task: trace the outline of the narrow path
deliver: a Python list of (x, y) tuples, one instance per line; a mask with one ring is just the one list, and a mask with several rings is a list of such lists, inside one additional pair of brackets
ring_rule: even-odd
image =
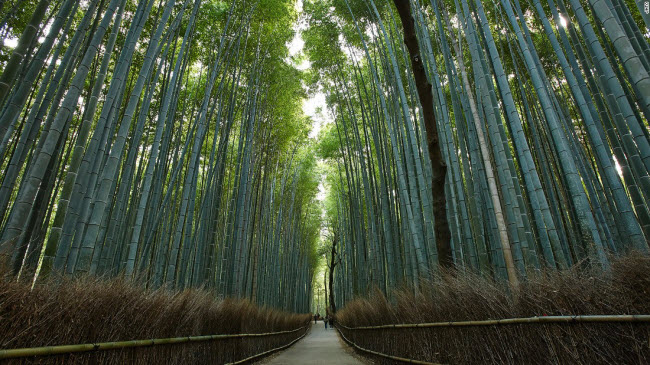
[(265, 365), (294, 364), (320, 364), (325, 365), (329, 364), (344, 365), (363, 365), (364, 363), (354, 357), (344, 349), (336, 330), (329, 328), (325, 330), (322, 320), (317, 323), (313, 325), (310, 333), (294, 345), (276, 356), (263, 363)]

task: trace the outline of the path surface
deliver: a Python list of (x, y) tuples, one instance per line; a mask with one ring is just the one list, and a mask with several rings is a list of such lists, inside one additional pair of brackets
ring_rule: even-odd
[(262, 363), (266, 365), (293, 364), (320, 364), (325, 365), (329, 364), (346, 365), (363, 365), (364, 363), (352, 356), (343, 346), (342, 342), (340, 341), (336, 330), (329, 328), (325, 330), (322, 320), (316, 324), (312, 324), (312, 328), (310, 333), (291, 347), (272, 358), (267, 362)]

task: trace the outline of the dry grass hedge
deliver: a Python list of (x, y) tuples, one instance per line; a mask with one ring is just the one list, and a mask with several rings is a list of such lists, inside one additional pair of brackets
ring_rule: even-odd
[[(98, 279), (84, 278), (80, 279), (68, 279), (58, 284), (52, 283), (37, 286), (31, 291), (28, 284), (0, 279), (0, 348), (4, 349), (103, 342), (218, 334), (261, 333), (291, 330), (307, 325), (310, 321), (310, 315), (301, 315), (260, 308), (244, 300), (232, 300), (216, 301), (214, 294), (199, 290), (186, 290), (178, 293), (162, 290), (148, 291), (134, 284), (118, 280), (107, 281)], [(232, 339), (172, 345), (166, 345), (12, 360), (6, 363), (31, 363), (86, 364), (91, 363), (142, 364), (220, 364), (235, 361), (287, 344), (302, 335), (305, 330), (292, 333), (267, 337)]]
[[(368, 299), (360, 299), (347, 304), (345, 308), (337, 313), (337, 321), (349, 327), (381, 325), (385, 324), (496, 319), (552, 315), (625, 314), (650, 314), (650, 258), (643, 255), (632, 255), (614, 261), (610, 272), (606, 273), (593, 269), (544, 272), (523, 283), (517, 295), (511, 295), (503, 285), (473, 274), (455, 275), (428, 286), (425, 292), (416, 296), (405, 290), (396, 291), (394, 300), (390, 301), (378, 292)], [(650, 324), (624, 324), (590, 323), (578, 324), (560, 323), (556, 324), (526, 324), (501, 326), (411, 329), (387, 329), (368, 331), (343, 330), (346, 337), (362, 347), (379, 352), (412, 359), (453, 364), (650, 364)], [(383, 358), (376, 358), (381, 363), (393, 363)]]

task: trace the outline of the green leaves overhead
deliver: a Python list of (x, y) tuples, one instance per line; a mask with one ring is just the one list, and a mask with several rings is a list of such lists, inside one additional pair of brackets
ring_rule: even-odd
[[(424, 279), (439, 275), (433, 204), (445, 195), (455, 269), (476, 271), (498, 280), (521, 279), (542, 268), (561, 269), (578, 264), (608, 266), (608, 255), (634, 250), (647, 251), (650, 234), (650, 92), (650, 50), (646, 26), (627, 0), (506, 0), (410, 1), (420, 54), (415, 55), (432, 87), (435, 126), (424, 126), (419, 98), (398, 15), (389, 0), (303, 0), (304, 14), (298, 14), (294, 0), (91, 0), (86, 2), (14, 0), (0, 3), (0, 33), (5, 39), (22, 37), (16, 49), (0, 49), (3, 81), (0, 85), (0, 265), (21, 277), (37, 278), (55, 274), (127, 275), (150, 286), (208, 287), (223, 295), (246, 297), (260, 303), (297, 311), (307, 310), (323, 220), (337, 233), (340, 262), (334, 280), (340, 304), (375, 287), (385, 291), (405, 283), (417, 289)], [(436, 129), (447, 170), (444, 192), (433, 190), (426, 129)], [(301, 110), (306, 96), (325, 92), (331, 119), (324, 122), (317, 141), (309, 138), (313, 120)], [(287, 45), (293, 40), (303, 20), (304, 55), (290, 55)], [(325, 218), (317, 198), (320, 183), (330, 191), (324, 202)], [(312, 68), (301, 72), (294, 64), (307, 56)]]
[(287, 45), (294, 36), (293, 24), (297, 19), (294, 1), (110, 0), (92, 0), (78, 9), (71, 0), (48, 6), (46, 14), (59, 19), (50, 43), (35, 46), (29, 55), (46, 67), (44, 76), (36, 62), (26, 66), (23, 77), (16, 80), (2, 118), (2, 205), (8, 209), (1, 219), (0, 264), (25, 277), (86, 273), (107, 276), (124, 275), (152, 287), (207, 287), (224, 296), (246, 297), (261, 304), (296, 311), (308, 311), (311, 280), (316, 264), (315, 248), (320, 230), (320, 208), (315, 202), (318, 186), (314, 148), (308, 137), (311, 122), (302, 114), (303, 76), (289, 61)]
[[(421, 60), (432, 87), (437, 128), (447, 167), (446, 194), (455, 269), (476, 271), (498, 280), (525, 280), (528, 275), (543, 268), (562, 269), (577, 263), (608, 267), (608, 255), (633, 250), (647, 252), (650, 233), (646, 184), (649, 168), (643, 162), (649, 139), (644, 72), (649, 71), (647, 29), (625, 2), (590, 1), (587, 6), (577, 1), (429, 1), (411, 0)], [(432, 212), (431, 173), (420, 106), (397, 12), (389, 0), (331, 0), (306, 3), (307, 16), (311, 25), (304, 40), (316, 74), (312, 88), (326, 90), (334, 121), (321, 132), (319, 151), (329, 167), (325, 169), (331, 190), (326, 200), (326, 211), (340, 235), (342, 265), (336, 273), (338, 306), (377, 287), (387, 292), (404, 281), (418, 291), (420, 277), (437, 276), (438, 264)], [(641, 73), (631, 72), (639, 66)]]

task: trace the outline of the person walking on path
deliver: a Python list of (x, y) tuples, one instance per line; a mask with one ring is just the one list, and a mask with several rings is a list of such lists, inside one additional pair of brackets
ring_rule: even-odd
[(329, 320), (329, 324), (330, 328), (334, 329), (333, 328), (334, 322), (334, 317), (331, 315), (328, 316)]
[(328, 327), (329, 316), (328, 314), (324, 319), (324, 323), (325, 329), (326, 331)]
[(318, 323), (317, 322), (317, 320), (319, 316), (319, 315), (318, 313), (314, 315), (314, 324)]

